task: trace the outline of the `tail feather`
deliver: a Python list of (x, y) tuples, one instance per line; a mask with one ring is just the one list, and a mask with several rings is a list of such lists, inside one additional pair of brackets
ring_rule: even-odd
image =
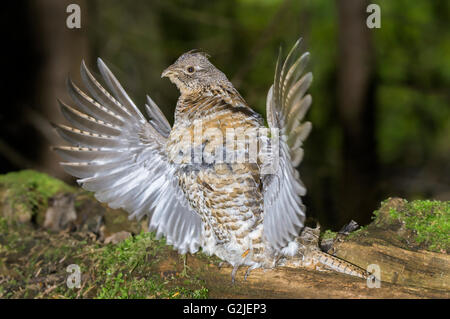
[(315, 251), (313, 255), (313, 259), (317, 262), (322, 264), (327, 267), (335, 271), (349, 275), (359, 277), (365, 279), (370, 278), (371, 274), (365, 270), (349, 262), (321, 251)]

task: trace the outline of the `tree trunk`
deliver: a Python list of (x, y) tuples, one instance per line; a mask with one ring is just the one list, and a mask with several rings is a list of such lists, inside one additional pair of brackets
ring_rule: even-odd
[(342, 157), (342, 170), (340, 178), (339, 203), (339, 211), (338, 224), (343, 224), (352, 218), (363, 224), (370, 222), (370, 214), (378, 203), (376, 191), (377, 179), (377, 157), (374, 133), (374, 92), (375, 86), (373, 72), (373, 58), (370, 31), (366, 25), (366, 12), (367, 2), (359, 0), (337, 1), (339, 24), (339, 61), (337, 94), (338, 111), (343, 134)]
[(66, 86), (66, 79), (70, 75), (76, 82), (79, 78), (79, 71), (81, 60), (88, 58), (87, 54), (88, 48), (86, 28), (87, 28), (87, 11), (85, 1), (76, 1), (81, 10), (81, 29), (69, 29), (66, 25), (66, 20), (70, 13), (66, 13), (67, 6), (73, 2), (66, 0), (62, 1), (41, 1), (31, 6), (32, 14), (35, 19), (34, 38), (40, 54), (41, 62), (38, 72), (36, 90), (36, 105), (29, 109), (27, 118), (30, 124), (38, 130), (42, 137), (43, 142), (40, 146), (40, 156), (36, 159), (39, 169), (60, 178), (69, 179), (58, 163), (60, 159), (49, 148), (53, 143), (62, 143), (56, 136), (49, 123), (61, 123), (62, 119), (57, 100), (69, 101)]
[(66, 24), (66, 20), (70, 13), (66, 13), (67, 6), (73, 2), (68, 0), (60, 1), (23, 1), (11, 3), (11, 9), (2, 11), (2, 20), (6, 26), (4, 40), (6, 55), (4, 67), (6, 75), (2, 77), (4, 92), (3, 108), (0, 113), (0, 165), (3, 172), (20, 169), (32, 168), (47, 172), (64, 179), (70, 179), (58, 163), (60, 159), (48, 147), (62, 142), (54, 132), (50, 124), (61, 122), (62, 116), (58, 108), (57, 98), (67, 101), (69, 100), (65, 84), (69, 73), (75, 80), (79, 80), (79, 70), (81, 59), (87, 58), (88, 47), (86, 30), (88, 12), (84, 1), (77, 1), (81, 8), (81, 29), (69, 29)]

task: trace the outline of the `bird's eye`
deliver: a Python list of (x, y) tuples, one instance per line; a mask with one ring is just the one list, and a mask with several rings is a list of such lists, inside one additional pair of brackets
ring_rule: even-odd
[(192, 73), (193, 73), (195, 69), (193, 68), (195, 67), (190, 66), (187, 68), (187, 72)]

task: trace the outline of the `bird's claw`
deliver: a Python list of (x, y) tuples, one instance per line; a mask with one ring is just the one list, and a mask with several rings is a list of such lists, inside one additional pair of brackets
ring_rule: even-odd
[(187, 272), (187, 270), (190, 270), (190, 268), (187, 264), (187, 255), (183, 255), (183, 269), (181, 273), (180, 274), (181, 277), (185, 278), (189, 278), (189, 276)]

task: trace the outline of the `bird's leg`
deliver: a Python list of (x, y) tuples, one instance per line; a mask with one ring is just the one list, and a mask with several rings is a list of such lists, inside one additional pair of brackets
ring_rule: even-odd
[(239, 265), (235, 265), (233, 268), (231, 275), (232, 279), (232, 284), (236, 283), (235, 282), (235, 278), (237, 271), (239, 267)]
[(187, 264), (187, 254), (182, 255), (183, 257), (183, 270), (180, 275), (182, 277), (188, 278), (190, 276), (187, 273), (187, 269), (191, 270), (190, 269), (189, 265), (188, 267)]
[(244, 276), (244, 281), (246, 281), (248, 276), (252, 270), (258, 268), (258, 264), (257, 264), (250, 266), (246, 271), (246, 272)]

